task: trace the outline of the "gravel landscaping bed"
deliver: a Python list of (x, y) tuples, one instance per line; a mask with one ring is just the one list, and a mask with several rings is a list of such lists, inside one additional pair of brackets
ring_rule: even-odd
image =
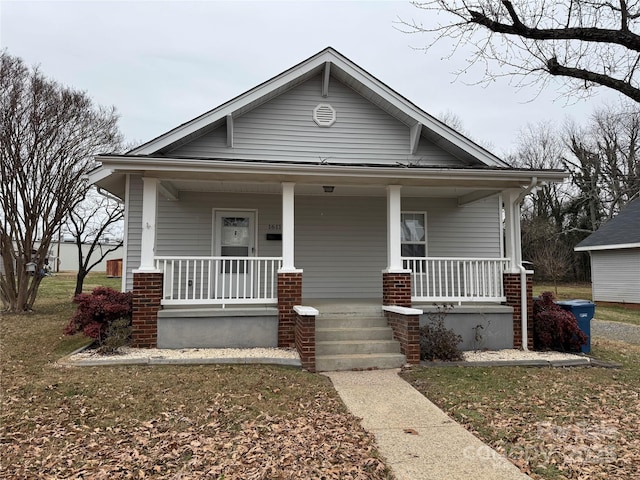
[[(266, 363), (299, 362), (299, 355), (295, 349), (272, 348), (227, 349), (137, 349), (123, 346), (117, 354), (109, 355), (98, 354), (94, 349), (87, 349), (74, 353), (62, 360), (63, 363), (95, 365), (102, 363), (106, 364), (115, 363), (174, 363), (201, 361), (205, 363), (214, 363), (218, 360), (222, 363)], [(465, 362), (494, 362), (498, 363), (520, 361), (544, 361), (549, 362), (575, 360), (589, 361), (587, 356), (557, 352), (540, 352), (506, 349), (495, 351), (469, 351), (463, 353)]]
[(123, 347), (115, 354), (107, 355), (98, 353), (93, 349), (86, 349), (73, 353), (61, 360), (62, 363), (83, 365), (109, 364), (138, 363), (194, 363), (202, 361), (202, 363), (269, 363), (299, 365), (300, 359), (296, 349), (273, 348), (249, 348), (245, 349), (235, 348), (213, 349), (199, 348), (189, 349), (143, 349)]
[(535, 360), (548, 361), (556, 361), (582, 359), (588, 358), (582, 355), (558, 352), (554, 351), (545, 352), (533, 351), (527, 351), (512, 349), (506, 349), (495, 351), (468, 351), (463, 353), (464, 361), (471, 362), (481, 362), (494, 361), (498, 362), (509, 361), (531, 361)]
[(629, 343), (640, 345), (640, 326), (626, 323), (593, 319), (591, 323), (591, 332), (593, 338), (603, 338), (613, 340), (623, 341)]

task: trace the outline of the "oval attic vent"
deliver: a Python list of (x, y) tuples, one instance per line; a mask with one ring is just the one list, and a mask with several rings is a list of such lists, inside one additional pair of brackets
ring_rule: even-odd
[(324, 127), (328, 127), (334, 124), (336, 120), (336, 111), (331, 105), (327, 104), (319, 104), (314, 108), (313, 113), (313, 119), (318, 126)]

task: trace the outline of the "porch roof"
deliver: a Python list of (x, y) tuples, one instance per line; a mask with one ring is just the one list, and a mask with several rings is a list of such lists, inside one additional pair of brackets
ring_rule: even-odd
[(400, 185), (407, 187), (438, 189), (448, 189), (449, 193), (443, 196), (457, 196), (461, 204), (487, 197), (509, 189), (520, 189), (547, 183), (562, 182), (568, 174), (561, 170), (538, 170), (495, 167), (440, 167), (400, 164), (396, 165), (346, 165), (299, 162), (246, 161), (222, 159), (176, 158), (128, 155), (104, 155), (96, 158), (102, 165), (89, 173), (89, 181), (124, 199), (125, 174), (135, 174), (159, 178), (167, 191), (176, 193), (182, 190), (210, 190), (205, 184), (257, 183), (278, 185), (282, 182), (317, 185), (336, 185), (358, 187), (369, 187), (369, 194), (377, 187), (384, 187), (388, 185)]

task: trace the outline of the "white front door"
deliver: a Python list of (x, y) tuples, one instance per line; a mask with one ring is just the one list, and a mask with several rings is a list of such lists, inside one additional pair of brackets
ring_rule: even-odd
[(231, 257), (220, 262), (215, 274), (216, 278), (213, 283), (216, 292), (215, 296), (219, 298), (251, 298), (254, 291), (254, 279), (252, 273), (253, 269), (251, 264), (247, 261), (248, 257), (256, 257), (255, 218), (255, 211), (214, 211), (214, 255), (221, 257)]

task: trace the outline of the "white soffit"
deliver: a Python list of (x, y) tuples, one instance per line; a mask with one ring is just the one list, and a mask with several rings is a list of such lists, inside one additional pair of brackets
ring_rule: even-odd
[[(252, 183), (238, 182), (216, 182), (192, 180), (172, 180), (171, 184), (177, 190), (183, 192), (201, 192), (206, 193), (210, 192), (252, 194), (281, 194), (282, 188), (280, 183), (262, 183), (256, 182)], [(324, 192), (322, 184), (295, 184), (294, 191), (296, 195), (348, 196), (386, 196), (386, 185), (371, 185), (367, 186), (335, 184), (333, 193)], [(472, 193), (477, 190), (470, 188), (434, 187), (418, 187), (404, 186), (401, 192), (402, 197), (456, 198), (463, 195)]]

